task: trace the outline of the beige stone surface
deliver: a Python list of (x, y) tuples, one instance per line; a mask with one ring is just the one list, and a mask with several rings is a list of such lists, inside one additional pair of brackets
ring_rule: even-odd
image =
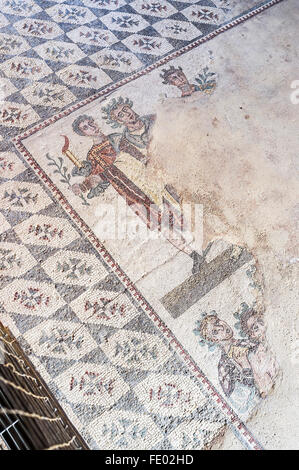
[[(204, 235), (206, 243), (215, 237), (221, 237), (246, 246), (255, 254), (263, 280), (265, 313), (268, 330), (268, 338), (281, 366), (282, 376), (273, 393), (261, 404), (258, 412), (250, 421), (250, 427), (267, 449), (298, 448), (298, 368), (298, 254), (296, 242), (298, 187), (298, 120), (299, 106), (291, 102), (292, 82), (298, 79), (298, 58), (299, 48), (298, 21), (295, 13), (298, 9), (297, 1), (290, 0), (221, 37), (221, 46), (214, 55), (216, 70), (222, 69), (218, 87), (212, 96), (198, 99), (195, 95), (182, 101), (178, 99), (168, 100), (167, 105), (160, 107), (151, 145), (151, 152), (163, 174), (193, 200), (204, 201)], [(227, 434), (221, 448), (232, 448), (235, 439), (232, 434)], [(208, 45), (215, 51), (217, 39)]]

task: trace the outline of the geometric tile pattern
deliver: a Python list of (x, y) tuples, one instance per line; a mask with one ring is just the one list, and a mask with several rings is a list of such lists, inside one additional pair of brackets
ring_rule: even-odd
[[(2, 290), (2, 294), (6, 300), (5, 301), (5, 307), (7, 311), (21, 314), (30, 314), (47, 317), (51, 315), (57, 308), (61, 307), (64, 303), (57, 292), (53, 292), (52, 286), (48, 284), (33, 280), (16, 279)], [(28, 269), (36, 264), (36, 260), (31, 261), (31, 266), (27, 264)], [(13, 276), (13, 268), (9, 274)]]
[(20, 79), (39, 80), (50, 74), (51, 74), (51, 68), (41, 59), (20, 56), (8, 60), (4, 62), (1, 66), (1, 70), (7, 77), (12, 78)]
[(15, 232), (24, 244), (39, 245), (56, 248), (62, 248), (74, 241), (78, 237), (78, 233), (73, 229), (71, 225), (64, 221), (62, 229), (60, 218), (51, 217), (42, 215), (34, 215), (24, 221), (15, 227)]
[(39, 211), (44, 208), (49, 200), (40, 185), (34, 184), (30, 184), (23, 182), (11, 182), (9, 181), (2, 184), (0, 188), (0, 194), (1, 208), (9, 210), (27, 212), (31, 213), (35, 213)]
[(33, 109), (29, 104), (20, 104), (16, 102), (11, 102), (7, 100), (3, 102), (0, 101), (0, 128), (3, 127), (3, 136), (10, 135), (9, 132), (10, 128), (12, 128), (13, 132), (19, 131), (34, 124), (38, 120), (39, 116)]
[(86, 323), (110, 326), (117, 328), (122, 328), (134, 318), (138, 315), (138, 309), (130, 302), (124, 293), (117, 295), (108, 291), (110, 290), (101, 289), (101, 295), (99, 295), (99, 289), (95, 289), (91, 290), (88, 290), (74, 300), (71, 304), (73, 310), (81, 321)]
[(20, 36), (11, 34), (0, 33), (0, 53), (3, 55), (11, 56), (20, 54), (30, 49), (30, 46), (28, 42)]
[(42, 10), (37, 3), (32, 0), (4, 0), (2, 3), (1, 8), (2, 12), (14, 15), (17, 15), (26, 17), (31, 16), (35, 14), (40, 12)]
[(54, 358), (68, 359), (73, 361), (81, 359), (85, 355), (97, 346), (95, 342), (86, 329), (76, 327), (70, 322), (51, 320), (53, 321), (47, 320), (45, 322), (28, 331), (24, 335), (24, 339), (31, 345), (33, 353), (38, 356)]
[(93, 89), (99, 88), (112, 82), (112, 79), (106, 73), (99, 69), (93, 67), (87, 66), (73, 65), (73, 64), (57, 72), (57, 74), (62, 81), (66, 84), (70, 86)]
[(190, 379), (174, 375), (158, 374), (153, 377), (148, 377), (136, 386), (135, 392), (148, 411), (153, 412), (160, 413), (166, 416), (180, 416), (189, 415), (199, 407), (204, 407), (207, 401), (205, 396), (201, 392), (199, 388)]
[(59, 256), (50, 256), (42, 265), (43, 268), (49, 276), (55, 276), (56, 281), (58, 282), (71, 285), (77, 285), (88, 286), (92, 278), (92, 282), (97, 282), (104, 278), (106, 273), (105, 268), (98, 264), (94, 255), (82, 253), (78, 256), (78, 252), (74, 251), (63, 250), (59, 252)]
[(73, 101), (75, 97), (66, 87), (62, 85), (43, 83), (39, 83), (26, 88), (22, 91), (22, 95), (30, 104), (54, 108), (62, 108)]
[(171, 355), (167, 349), (159, 339), (152, 335), (121, 330), (106, 342), (101, 345), (101, 348), (114, 364), (122, 367), (126, 369), (140, 370), (144, 371), (149, 370), (155, 370), (167, 361)]
[(53, 21), (45, 21), (33, 18), (25, 18), (14, 24), (14, 27), (22, 36), (39, 37), (41, 34), (44, 39), (54, 39), (62, 34), (63, 34), (63, 30)]
[(25, 170), (25, 167), (18, 157), (17, 157), (15, 153), (9, 152), (2, 152), (4, 153), (0, 153), (0, 178), (5, 179), (11, 179), (18, 175), (20, 173)]
[(109, 408), (115, 403), (124, 395), (129, 391), (129, 387), (118, 372), (111, 367), (108, 370), (107, 366), (90, 363), (84, 363), (78, 362), (56, 378), (55, 382), (67, 397), (70, 402), (75, 403), (93, 404), (105, 408)]
[(91, 423), (90, 428), (95, 430), (95, 439), (102, 450), (111, 449), (119, 450), (126, 449), (133, 449), (140, 450), (144, 449), (144, 443), (146, 443), (148, 449), (155, 448), (156, 443), (163, 440), (163, 434), (155, 424), (151, 418), (147, 416), (143, 417), (142, 424), (138, 419), (135, 414), (129, 411), (110, 411), (105, 413), (102, 417), (95, 420)]
[[(26, 272), (36, 264), (36, 260), (32, 256), (28, 250), (24, 245), (19, 245), (15, 243), (4, 242), (0, 242), (0, 270), (1, 276), (6, 276), (13, 277), (24, 274)], [(17, 285), (12, 297), (12, 301), (16, 303), (18, 295), (19, 300), (21, 298), (17, 293)], [(12, 292), (8, 292), (8, 296), (6, 298), (6, 302), (8, 303)], [(3, 224), (5, 229), (5, 219), (2, 215), (3, 219)], [(2, 292), (2, 296), (5, 291), (5, 289)], [(8, 223), (6, 227), (10, 227)], [(22, 289), (25, 286), (21, 285)]]

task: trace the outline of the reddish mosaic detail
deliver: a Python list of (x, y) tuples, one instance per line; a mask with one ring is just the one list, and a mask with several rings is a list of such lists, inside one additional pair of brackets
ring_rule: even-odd
[(87, 39), (90, 41), (95, 43), (96, 44), (100, 41), (98, 40), (108, 41), (110, 36), (109, 35), (102, 32), (98, 32), (98, 31), (93, 30), (91, 31), (86, 31), (88, 32), (80, 31), (80, 37), (83, 38)]
[(10, 191), (6, 191), (3, 198), (8, 200), (11, 204), (13, 206), (25, 207), (27, 205), (31, 203), (36, 203), (38, 199), (38, 194), (34, 194), (28, 191), (30, 190), (26, 188), (20, 188), (19, 190), (15, 191), (14, 190)]
[(70, 391), (74, 389), (79, 384), (79, 391), (83, 392), (83, 396), (89, 396), (106, 393), (112, 395), (114, 389), (114, 385), (116, 381), (115, 379), (108, 379), (104, 378), (98, 373), (90, 371), (86, 371), (80, 379), (76, 379), (73, 375), (70, 382)]
[(32, 20), (23, 24), (22, 29), (26, 32), (32, 34), (32, 35), (41, 36), (45, 34), (51, 34), (53, 31), (53, 26), (50, 26), (44, 23), (39, 22), (39, 21)]
[(0, 158), (0, 169), (4, 171), (8, 170), (9, 171), (13, 171), (15, 164), (12, 162), (7, 161), (5, 158), (1, 157)]
[(67, 77), (67, 78), (76, 80), (78, 84), (92, 83), (96, 83), (97, 81), (97, 77), (91, 73), (88, 72), (83, 70), (78, 71), (80, 72), (74, 73), (70, 72)]
[(40, 289), (36, 288), (29, 287), (26, 291), (24, 290), (15, 292), (14, 297), (14, 301), (15, 301), (21, 304), (26, 308), (30, 310), (38, 310), (40, 306), (44, 305), (48, 306), (50, 301), (50, 297), (44, 294)]
[(117, 316), (124, 317), (126, 314), (126, 304), (121, 304), (115, 303), (111, 304), (112, 299), (102, 297), (98, 301), (94, 302), (86, 301), (85, 306), (85, 311), (87, 312), (91, 310), (91, 315), (98, 319), (102, 319), (109, 320)]
[(60, 230), (56, 228), (57, 227), (52, 228), (51, 224), (40, 224), (42, 225), (36, 224), (38, 225), (30, 225), (28, 229), (28, 233), (31, 234), (33, 233), (39, 240), (48, 241), (50, 241), (55, 238), (59, 238), (62, 239), (64, 233), (63, 229)]
[(191, 391), (184, 391), (180, 388), (179, 388), (177, 384), (169, 383), (165, 382), (156, 389), (152, 388), (150, 390), (150, 400), (157, 399), (160, 403), (161, 406), (168, 407), (172, 407), (181, 401), (185, 403), (191, 403)]
[(1, 120), (5, 123), (9, 123), (13, 124), (21, 122), (21, 120), (25, 120), (24, 121), (28, 118), (29, 114), (29, 113), (24, 112), (19, 108), (11, 105), (7, 105), (1, 112)]
[(153, 39), (142, 37), (144, 38), (139, 39), (135, 39), (133, 42), (133, 45), (139, 47), (141, 51), (145, 50), (147, 51), (151, 51), (155, 49), (160, 49), (162, 45), (162, 43), (157, 41)]
[(211, 22), (218, 22), (220, 19), (219, 15), (213, 11), (210, 10), (206, 8), (202, 8), (201, 10), (192, 12), (192, 16), (195, 16), (200, 20)]

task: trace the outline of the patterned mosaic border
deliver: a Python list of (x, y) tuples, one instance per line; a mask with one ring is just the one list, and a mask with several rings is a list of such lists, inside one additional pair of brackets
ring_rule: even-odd
[(200, 381), (228, 417), (234, 431), (245, 444), (247, 448), (258, 450), (262, 447), (245, 425), (231, 408), (215, 389), (172, 333), (166, 326), (130, 280), (109, 254), (102, 244), (69, 204), (62, 194), (33, 158), (26, 148), (22, 141), (38, 131), (47, 127), (67, 115), (104, 95), (108, 94), (120, 87), (134, 80), (186, 52), (213, 38), (219, 34), (249, 19), (276, 4), (280, 3), (283, 0), (272, 0), (229, 23), (216, 30), (203, 38), (196, 41), (174, 53), (160, 60), (148, 67), (102, 90), (98, 93), (86, 99), (25, 132), (19, 136), (13, 139), (14, 144), (42, 180), (48, 186), (55, 197), (67, 212), (83, 231), (95, 247), (104, 261), (109, 265), (117, 276), (132, 294), (143, 310), (156, 324), (166, 337), (170, 343), (174, 345), (178, 353), (187, 364), (192, 372)]

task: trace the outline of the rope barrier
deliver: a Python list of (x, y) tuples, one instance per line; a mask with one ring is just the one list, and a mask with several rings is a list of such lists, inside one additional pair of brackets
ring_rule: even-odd
[(2, 347), (1, 343), (2, 339), (1, 338), (0, 345), (0, 350), (7, 355), (8, 355), (15, 358), (17, 361), (24, 364), (25, 363), (24, 360), (23, 360), (18, 356), (14, 354), (9, 352), (4, 348)]
[(30, 379), (34, 381), (36, 382), (34, 383), (38, 383), (36, 378), (30, 375), (24, 374), (21, 373), (17, 371), (12, 363), (6, 363), (4, 364), (0, 364), (3, 366), (11, 369), (13, 373), (21, 377)]
[(0, 414), (10, 414), (24, 416), (24, 417), (33, 418), (38, 420), (42, 420), (54, 422), (62, 419), (60, 417), (52, 418), (39, 415), (35, 413), (26, 412), (22, 410), (16, 410), (5, 408), (0, 408)]
[(37, 399), (48, 400), (48, 397), (36, 395), (31, 392), (26, 390), (22, 387), (17, 385), (10, 381), (0, 376), (0, 381), (1, 381), (7, 385), (8, 385), (16, 389), (21, 391), (27, 395)]
[(56, 450), (64, 448), (69, 446), (74, 442), (76, 437), (74, 436), (70, 441), (65, 443), (61, 444), (54, 445), (46, 449), (43, 450)]

